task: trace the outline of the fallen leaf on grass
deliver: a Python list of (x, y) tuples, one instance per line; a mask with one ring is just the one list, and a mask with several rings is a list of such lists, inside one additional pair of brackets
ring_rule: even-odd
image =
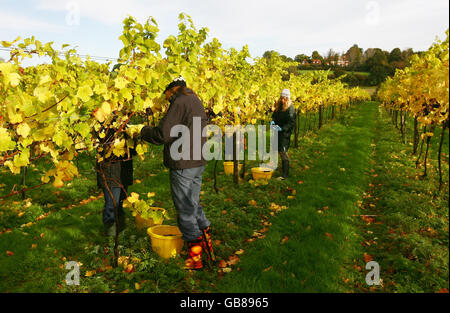
[(234, 255), (230, 256), (230, 257), (228, 261), (227, 260), (228, 265), (233, 265), (237, 264), (240, 260), (240, 259), (237, 255)]
[(221, 240), (215, 240), (215, 245), (218, 246), (221, 244)]
[(366, 263), (367, 263), (373, 260), (373, 256), (370, 255), (366, 253), (364, 253), (363, 258)]
[(283, 244), (289, 240), (289, 238), (290, 237), (286, 236), (281, 240), (281, 244)]
[(135, 289), (138, 290), (141, 288), (140, 284), (139, 283), (135, 283)]
[(225, 260), (221, 260), (219, 263), (219, 267), (222, 268), (228, 267), (227, 266), (227, 262)]
[(365, 215), (361, 216), (364, 221), (368, 224), (370, 224), (374, 222), (375, 220), (375, 218), (367, 216), (363, 216)]
[(272, 266), (269, 267), (263, 270), (263, 272), (266, 272), (272, 269), (274, 267)]
[(240, 255), (244, 253), (246, 251), (242, 249), (239, 250), (235, 252), (236, 255)]
[(86, 277), (90, 277), (96, 274), (96, 270), (91, 270), (93, 271), (86, 271), (85, 276)]
[(229, 273), (233, 270), (231, 268), (227, 267), (223, 268), (222, 267), (222, 272), (225, 273)]
[(7, 256), (13, 256), (14, 254), (14, 252), (7, 250), (6, 253)]
[(32, 244), (31, 247), (31, 249), (33, 249), (37, 247), (37, 244)]
[(262, 234), (256, 231), (254, 231), (254, 234), (253, 232), (252, 237), (260, 237)]
[(255, 200), (251, 200), (247, 203), (251, 206), (257, 207), (255, 206), (257, 206), (257, 202)]
[(221, 213), (225, 215), (226, 213), (227, 215), (227, 211), (226, 210), (222, 210), (222, 212)]
[(303, 181), (298, 181), (298, 184), (303, 184), (305, 182)]
[(443, 288), (439, 290), (438, 293), (449, 293), (449, 290), (447, 288)]
[(334, 238), (335, 237), (331, 234), (326, 232), (325, 235), (327, 237), (331, 239), (332, 241)]

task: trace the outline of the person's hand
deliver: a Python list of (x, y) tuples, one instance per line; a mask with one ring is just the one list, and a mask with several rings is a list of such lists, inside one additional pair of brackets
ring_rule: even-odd
[(278, 131), (282, 131), (282, 128), (280, 126), (276, 125), (274, 121), (273, 120), (270, 124), (270, 126), (277, 130)]

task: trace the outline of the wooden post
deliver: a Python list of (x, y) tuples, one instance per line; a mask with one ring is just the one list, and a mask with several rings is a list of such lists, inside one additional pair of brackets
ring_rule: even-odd
[(320, 130), (322, 128), (323, 122), (323, 105), (322, 103), (319, 107), (319, 120), (318, 129)]
[(413, 153), (411, 154), (415, 155), (417, 152), (419, 138), (418, 123), (417, 115), (414, 119), (414, 130), (413, 147)]
[(448, 121), (447, 120), (444, 124), (441, 135), (439, 147), (438, 156), (439, 175), (439, 191), (441, 191), (443, 182), (442, 177), (441, 157), (443, 142), (445, 134), (445, 131), (448, 125)]

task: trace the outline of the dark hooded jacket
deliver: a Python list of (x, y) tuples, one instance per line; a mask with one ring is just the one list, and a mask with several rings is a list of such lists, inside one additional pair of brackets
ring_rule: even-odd
[(279, 152), (283, 151), (287, 152), (290, 146), (290, 139), (295, 126), (296, 114), (294, 107), (292, 105), (285, 111), (281, 111), (283, 110), (278, 109), (273, 113), (272, 118), (276, 125), (280, 126), (283, 129), (279, 132), (278, 143), (278, 148)]
[[(150, 143), (158, 145), (164, 145), (164, 164), (167, 168), (176, 170), (193, 168), (203, 166), (207, 163), (202, 154), (202, 150), (207, 138), (202, 136), (203, 129), (207, 126), (207, 118), (204, 107), (201, 101), (193, 91), (187, 88), (181, 88), (170, 99), (170, 105), (166, 114), (161, 120), (157, 127), (152, 127), (146, 126), (141, 129), (141, 138)], [(182, 157), (178, 160), (173, 158), (170, 152), (175, 142), (174, 150), (178, 147), (177, 151), (181, 152), (183, 146), (189, 148), (189, 157), (186, 158)], [(182, 136), (182, 133), (178, 133), (174, 131), (176, 125), (184, 125), (189, 131), (189, 135)], [(183, 137), (182, 146), (180, 143), (181, 137)], [(171, 131), (173, 131), (175, 136), (171, 136)]]

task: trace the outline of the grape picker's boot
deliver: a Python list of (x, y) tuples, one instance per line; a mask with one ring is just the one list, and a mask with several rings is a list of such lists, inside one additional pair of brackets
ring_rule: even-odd
[(214, 262), (216, 261), (215, 255), (213, 250), (212, 241), (211, 231), (211, 227), (208, 227), (202, 230), (203, 242), (203, 247), (210, 261)]
[(202, 269), (203, 267), (202, 260), (203, 240), (203, 236), (200, 236), (200, 237), (193, 241), (186, 242), (188, 250), (188, 257), (185, 262), (185, 269), (190, 270), (195, 270)]

